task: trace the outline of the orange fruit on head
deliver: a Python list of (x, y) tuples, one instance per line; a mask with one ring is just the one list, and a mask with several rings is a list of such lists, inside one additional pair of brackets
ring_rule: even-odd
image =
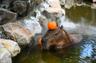
[(53, 30), (57, 29), (57, 23), (54, 21), (50, 21), (52, 22), (48, 22), (48, 28), (49, 30)]

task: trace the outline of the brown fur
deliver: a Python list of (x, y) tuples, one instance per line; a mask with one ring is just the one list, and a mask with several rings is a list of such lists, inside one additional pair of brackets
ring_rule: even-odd
[[(50, 31), (47, 31), (47, 33), (45, 34), (45, 36), (43, 37), (43, 39), (42, 39), (42, 44), (43, 44), (43, 46), (47, 47), (45, 49), (49, 49), (50, 48), (50, 46), (55, 46), (56, 48), (63, 48), (67, 46), (72, 43), (72, 41), (69, 36), (68, 33), (65, 30), (59, 28), (55, 30), (50, 30)], [(45, 44), (44, 44), (45, 43)], [(45, 45), (46, 45), (46, 46)]]

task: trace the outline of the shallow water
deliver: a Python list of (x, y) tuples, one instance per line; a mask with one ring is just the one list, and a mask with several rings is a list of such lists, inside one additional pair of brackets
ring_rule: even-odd
[(82, 6), (80, 7), (74, 7), (68, 10), (67, 8), (66, 11), (66, 15), (69, 20), (69, 22), (71, 21), (73, 23), (80, 23), (78, 24), (84, 23), (84, 26), (86, 23), (86, 26), (92, 26), (90, 27), (94, 29), (92, 29), (90, 29), (94, 31), (94, 32), (90, 32), (90, 33), (94, 33), (94, 35), (89, 35), (91, 36), (87, 35), (84, 35), (84, 37), (82, 41), (78, 44), (73, 45), (62, 50), (58, 51), (49, 51), (51, 52), (47, 51), (43, 51), (36, 49), (26, 48), (23, 50), (22, 51), (19, 55), (14, 58), (13, 59), (13, 63), (96, 63), (96, 38), (95, 31), (93, 30), (95, 30), (96, 26), (95, 28), (96, 24), (95, 22), (96, 20), (96, 10), (94, 9), (89, 8), (91, 7)]

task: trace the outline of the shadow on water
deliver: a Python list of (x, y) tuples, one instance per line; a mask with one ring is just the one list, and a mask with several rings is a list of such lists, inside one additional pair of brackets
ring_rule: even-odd
[[(30, 53), (28, 53), (28, 48), (26, 48), (23, 50), (22, 51), (19, 55), (14, 58), (13, 59), (13, 63), (96, 63), (96, 36), (90, 35), (91, 36), (84, 35), (84, 37), (82, 41), (78, 44), (73, 45), (62, 50), (53, 52), (49, 51), (51, 52), (47, 51), (41, 51), (39, 48), (39, 51), (36, 47), (36, 49), (31, 49)], [(74, 22), (76, 23), (82, 21), (83, 18), (85, 22), (85, 23), (91, 25), (96, 26), (96, 22), (95, 24), (96, 18), (96, 10), (89, 8), (91, 7), (82, 6), (81, 7), (77, 7), (69, 9), (70, 10), (66, 9), (67, 14), (66, 12), (66, 14), (68, 18), (69, 19)]]

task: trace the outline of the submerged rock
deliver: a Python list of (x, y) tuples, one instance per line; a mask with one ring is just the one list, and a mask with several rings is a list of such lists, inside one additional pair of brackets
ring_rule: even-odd
[(1, 8), (0, 9), (0, 25), (10, 22), (12, 22), (16, 20), (16, 15), (17, 17), (16, 13), (14, 13), (5, 9)]
[[(13, 57), (17, 55), (19, 52), (20, 54), (20, 49), (19, 45), (15, 42), (11, 40), (5, 39), (0, 39), (0, 45), (2, 45), (2, 47), (8, 50), (11, 55), (11, 57)], [(0, 49), (1, 51), (1, 47)]]

